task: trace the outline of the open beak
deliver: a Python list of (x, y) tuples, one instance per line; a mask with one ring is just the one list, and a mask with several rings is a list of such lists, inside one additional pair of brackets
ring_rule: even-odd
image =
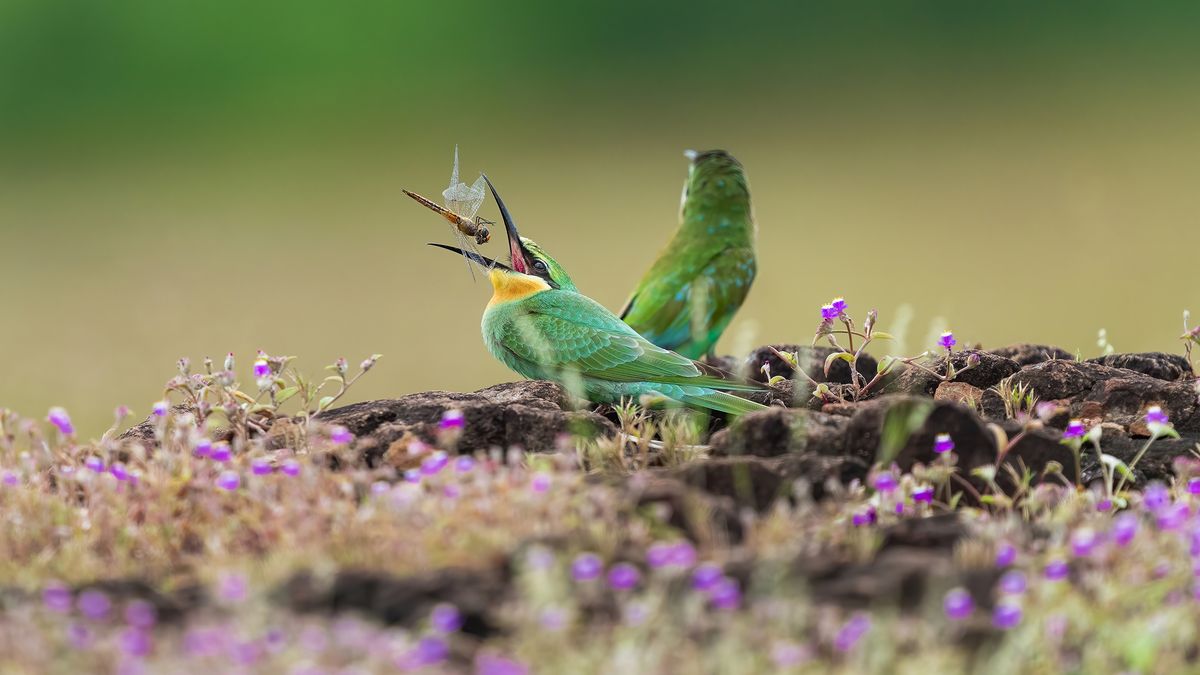
[(488, 186), (501, 213), (509, 244), (512, 269), (523, 274), (528, 274), (529, 264), (519, 233), (506, 206), (489, 179), (484, 173), (483, 177)]
[(428, 245), (432, 246), (465, 256), (469, 260), (481, 266), (485, 269), (489, 269), (497, 268), (507, 270), (512, 270), (509, 266), (482, 255), (475, 252), (448, 245), (436, 243), (429, 243)]

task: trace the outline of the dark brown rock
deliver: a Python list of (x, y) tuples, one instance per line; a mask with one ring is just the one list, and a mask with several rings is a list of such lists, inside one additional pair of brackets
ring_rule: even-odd
[(654, 508), (663, 521), (682, 532), (687, 538), (698, 544), (709, 544), (715, 528), (718, 535), (731, 542), (740, 542), (744, 535), (742, 523), (735, 509), (728, 500), (712, 498), (709, 494), (668, 475), (671, 470), (658, 470), (651, 472), (644, 472), (622, 482), (629, 496), (639, 511)]
[(494, 614), (510, 588), (510, 576), (507, 565), (481, 569), (446, 568), (410, 576), (396, 576), (385, 573), (362, 570), (342, 570), (326, 581), (308, 572), (298, 573), (276, 589), (275, 595), (284, 605), (297, 612), (357, 612), (389, 625), (413, 626), (426, 619), (432, 606), (443, 602), (455, 605), (463, 615), (463, 632), (482, 638), (497, 633), (499, 622)]
[(1095, 363), (1106, 366), (1135, 371), (1164, 381), (1176, 381), (1195, 377), (1191, 365), (1187, 359), (1181, 355), (1158, 352), (1113, 354), (1087, 360), (1088, 363)]
[(1182, 429), (1188, 430), (1197, 411), (1196, 392), (1188, 382), (1170, 382), (1125, 369), (1115, 368), (1091, 362), (1076, 362), (1055, 360), (1027, 367), (1014, 377), (1014, 384), (1029, 385), (1040, 400), (1057, 402), (1064, 407), (1069, 416), (1083, 419), (1089, 423), (1112, 422), (1128, 428), (1138, 422), (1150, 406), (1160, 405)]
[(771, 457), (791, 453), (809, 452), (829, 456), (841, 456), (845, 429), (849, 422), (847, 418), (834, 416), (812, 411), (780, 408), (773, 408), (747, 415), (739, 419), (728, 429), (719, 432), (711, 438), (712, 453), (717, 456), (748, 455)]
[[(758, 381), (766, 381), (766, 375), (761, 371), (764, 363), (769, 364), (771, 376), (781, 376), (791, 380), (796, 373), (791, 365), (774, 354), (772, 348), (785, 352), (799, 353), (800, 363), (806, 367), (805, 372), (816, 381), (843, 384), (849, 384), (851, 380), (850, 364), (840, 359), (832, 363), (828, 378), (824, 373), (824, 364), (829, 355), (836, 351), (832, 347), (818, 346), (814, 347), (792, 344), (779, 344), (759, 347), (747, 358), (747, 376)], [(857, 371), (869, 382), (877, 372), (877, 361), (869, 355), (864, 354), (858, 359)]]
[(825, 495), (825, 486), (830, 480), (842, 483), (865, 476), (868, 465), (853, 458), (828, 457), (807, 453), (771, 459), (749, 456), (744, 456), (696, 461), (665, 471), (667, 475), (717, 498), (721, 498), (737, 508), (752, 508), (758, 511), (767, 510), (777, 499), (790, 497), (795, 483), (802, 480), (809, 485), (813, 499), (822, 499)]
[(1025, 366), (1052, 360), (1074, 360), (1074, 355), (1058, 347), (1047, 345), (1020, 343), (997, 349), (991, 350), (992, 354), (1011, 359), (1021, 366)]
[[(981, 351), (961, 351), (954, 353), (951, 361), (958, 372), (953, 381), (967, 384), (982, 390), (994, 386), (1007, 377), (1014, 374), (1020, 370), (1020, 366), (1012, 359)], [(904, 393), (917, 395), (932, 396), (942, 381), (926, 370), (909, 365), (884, 389), (888, 393)], [(942, 376), (946, 375), (946, 364), (944, 358), (921, 363), (929, 370)], [(979, 365), (966, 370), (969, 360), (974, 357), (979, 357)]]
[(558, 384), (544, 381), (524, 381), (498, 385), (470, 393), (436, 391), (416, 393), (401, 398), (361, 402), (326, 411), (317, 416), (318, 421), (346, 426), (356, 437), (352, 451), (373, 466), (392, 444), (414, 438), (433, 443), (437, 435), (438, 426), (445, 412), (454, 409), (463, 412), (464, 426), (457, 448), (471, 451), (518, 445), (531, 452), (555, 451), (558, 438), (567, 433), (594, 436), (610, 436), (616, 433), (615, 424), (600, 415), (564, 409), (568, 403), (565, 391)]

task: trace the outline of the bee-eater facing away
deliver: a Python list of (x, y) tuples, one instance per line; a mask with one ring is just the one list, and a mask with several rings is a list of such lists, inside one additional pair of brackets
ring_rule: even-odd
[(681, 202), (680, 224), (673, 237), (635, 288), (620, 315), (625, 322), (656, 345), (696, 360), (708, 355), (745, 299), (756, 274), (754, 246), (755, 227), (752, 214), (748, 184), (742, 165), (724, 150), (685, 153), (691, 163)]
[(431, 245), (464, 255), (487, 270), (494, 293), (482, 317), (482, 334), (489, 351), (508, 367), (527, 378), (556, 380), (594, 402), (615, 402), (625, 397), (637, 399), (644, 395), (666, 398), (694, 407), (738, 415), (765, 408), (759, 404), (721, 391), (762, 389), (761, 385), (740, 381), (723, 372), (652, 344), (602, 305), (580, 293), (564, 269), (534, 242), (520, 236), (506, 207), (489, 180), (488, 184), (503, 218), (510, 248), (510, 266), (475, 253), (439, 243)]

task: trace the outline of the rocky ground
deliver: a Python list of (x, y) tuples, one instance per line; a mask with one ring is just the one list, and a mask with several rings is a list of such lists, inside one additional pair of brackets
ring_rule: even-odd
[[(1151, 626), (1165, 602), (1194, 624), (1178, 593), (1193, 592), (1187, 536), (1200, 543), (1200, 454), (1200, 406), (1196, 375), (1185, 358), (1163, 353), (1117, 354), (1080, 362), (1059, 348), (1037, 345), (952, 352), (950, 378), (944, 360), (896, 371), (872, 395), (851, 401), (849, 364), (839, 360), (825, 373), (826, 350), (776, 344), (722, 364), (776, 383), (750, 396), (770, 407), (736, 420), (712, 419), (688, 442), (672, 442), (662, 420), (572, 400), (558, 384), (540, 381), (505, 383), (471, 393), (425, 392), (333, 408), (312, 417), (260, 416), (245, 439), (221, 427), (201, 434), (189, 404), (163, 409), (122, 434), (86, 444), (61, 435), (57, 444), (4, 442), (7, 471), (0, 503), (20, 528), (4, 530), (0, 627), (35, 638), (4, 642), (12, 655), (0, 665), (33, 673), (58, 649), (74, 649), (73, 666), (101, 670), (248, 668), (298, 672), (358, 664), (366, 673), (393, 669), (491, 673), (612, 671), (625, 651), (649, 672), (706, 672), (717, 662), (744, 672), (893, 672), (880, 655), (908, 649), (949, 671), (974, 669), (1000, 654), (1066, 668), (1179, 663), (1195, 652), (1200, 636), (1180, 633), (1164, 648), (1115, 655), (1086, 648), (1113, 627), (1102, 621), (1119, 597), (1126, 616)], [(1089, 431), (1104, 453), (1133, 467), (1129, 492), (1107, 491), (1094, 443), (1077, 455), (1063, 435), (1073, 421)], [(309, 648), (332, 635), (336, 644), (371, 644), (369, 663), (355, 649)], [(98, 597), (126, 612), (126, 625), (91, 607)], [(1165, 413), (1178, 437), (1164, 437), (1146, 419)], [(800, 352), (808, 378), (796, 374), (779, 352)], [(1135, 525), (1155, 531), (1130, 548), (1123, 532)], [(148, 606), (155, 628), (137, 626), (129, 613)], [(1063, 620), (1076, 627), (1073, 641), (1051, 631)], [(869, 380), (877, 364), (865, 357), (857, 367)], [(812, 381), (831, 385), (823, 399), (812, 395)], [(935, 450), (948, 436), (953, 452)]]

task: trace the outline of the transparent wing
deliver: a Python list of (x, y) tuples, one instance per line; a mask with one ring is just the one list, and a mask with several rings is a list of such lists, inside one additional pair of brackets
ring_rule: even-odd
[(486, 195), (484, 178), (480, 176), (472, 186), (464, 183), (457, 183), (450, 186), (443, 193), (444, 204), (447, 208), (461, 216), (469, 219), (473, 219), (483, 203)]

